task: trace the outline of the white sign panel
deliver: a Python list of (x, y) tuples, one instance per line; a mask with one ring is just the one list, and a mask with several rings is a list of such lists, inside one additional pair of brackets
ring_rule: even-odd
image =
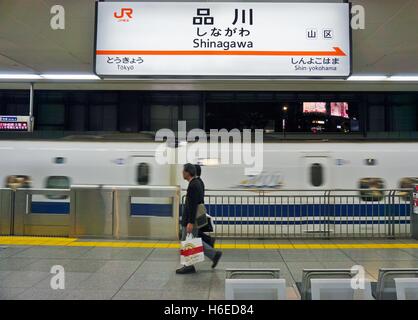
[(147, 76), (187, 76), (274, 77), (348, 77), (350, 73), (350, 8), (348, 3), (215, 3), (199, 2), (189, 3), (157, 2), (97, 2), (96, 55), (95, 71), (100, 76), (136, 77)]

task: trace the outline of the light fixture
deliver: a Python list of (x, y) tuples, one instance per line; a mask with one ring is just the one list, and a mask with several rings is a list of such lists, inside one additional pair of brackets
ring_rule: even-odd
[(41, 77), (45, 79), (52, 80), (97, 80), (101, 79), (97, 76), (92, 74), (41, 74)]
[(43, 74), (39, 75), (37, 74), (4, 74), (0, 73), (0, 80), (8, 80), (6, 81), (20, 80), (24, 81), (26, 80), (30, 81), (31, 80), (71, 80), (75, 81), (80, 80), (99, 80), (100, 78), (93, 74)]
[(384, 75), (353, 75), (355, 76), (351, 76), (346, 80), (351, 81), (384, 81), (388, 79), (388, 77)]
[(395, 76), (390, 76), (388, 80), (393, 81), (399, 81), (414, 82), (418, 82), (418, 75), (399, 75)]
[(1, 74), (0, 72), (0, 79), (3, 80), (33, 80), (42, 79), (41, 76), (34, 74)]
[(288, 107), (287, 106), (283, 106), (282, 110), (285, 111), (289, 110), (288, 109)]

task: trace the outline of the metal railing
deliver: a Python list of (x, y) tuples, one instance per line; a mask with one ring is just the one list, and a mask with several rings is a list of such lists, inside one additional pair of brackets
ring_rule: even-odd
[(358, 272), (354, 272), (350, 269), (303, 269), (302, 274), (302, 281), (295, 284), (298, 289), (302, 300), (311, 300), (311, 279), (351, 279)]
[(12, 235), (13, 215), (13, 203), (14, 195), (13, 190), (6, 188), (0, 188), (0, 236), (5, 235)]
[[(410, 237), (411, 205), (411, 199), (412, 191), (408, 189), (374, 190), (363, 189), (337, 190), (278, 190), (221, 189), (219, 190), (206, 190), (205, 202), (208, 213), (212, 216), (215, 224), (214, 235), (221, 238), (256, 238), (260, 239), (301, 238), (389, 238)], [(368, 192), (378, 192), (379, 196), (366, 194)], [(184, 203), (184, 195), (181, 202)]]
[(179, 187), (173, 186), (119, 186), (115, 185), (99, 186), (84, 185), (80, 186), (72, 186), (72, 196), (74, 200), (71, 208), (71, 215), (74, 217), (70, 236), (83, 237), (110, 237), (119, 239), (124, 238), (139, 238), (169, 240), (178, 240), (178, 234), (180, 191)]
[[(68, 236), (69, 230), (69, 218), (68, 214), (64, 214), (55, 210), (54, 206), (57, 204), (56, 199), (67, 199), (70, 195), (70, 189), (35, 189), (21, 188), (23, 189), (18, 189), (14, 192), (13, 219), (13, 235), (54, 236)], [(33, 199), (36, 197), (42, 197), (42, 204), (46, 204), (46, 206), (41, 206), (37, 208), (36, 204), (40, 202)]]
[(373, 294), (377, 300), (396, 300), (396, 293), (395, 278), (418, 278), (418, 268), (379, 268), (378, 281), (375, 288)]
[(0, 190), (0, 235), (7, 236), (13, 235), (26, 236), (46, 236), (108, 238), (137, 238), (171, 240), (177, 240), (179, 227), (180, 188), (176, 186), (137, 186), (97, 185), (74, 185), (69, 189), (37, 189), (25, 188), (14, 190), (5, 188)]
[[(411, 230), (417, 229), (418, 222), (412, 210), (412, 190), (406, 189), (376, 190), (291, 190), (227, 189), (225, 190), (206, 190), (205, 202), (208, 212), (212, 216), (215, 223), (214, 235), (221, 238), (251, 238), (270, 239), (293, 238), (405, 238), (411, 236)], [(0, 235), (16, 235), (75, 236), (125, 238), (134, 237), (156, 239), (178, 239), (179, 206), (180, 190), (178, 186), (91, 186), (74, 186), (70, 189), (0, 189)]]
[(244, 278), (247, 277), (251, 279), (263, 278), (272, 279), (280, 279), (280, 269), (276, 268), (269, 268), (245, 269), (239, 268), (241, 269), (236, 269), (234, 269), (230, 268), (226, 269), (226, 279)]
[[(179, 237), (179, 219), (180, 197), (180, 188), (176, 186), (147, 186), (125, 187), (116, 186), (111, 187), (114, 193), (114, 207), (115, 221), (114, 223), (115, 237), (120, 238), (125, 238), (136, 237), (149, 239), (172, 240), (177, 240)], [(146, 205), (139, 199), (151, 199), (157, 199), (153, 201), (147, 201)], [(157, 207), (157, 211), (154, 211), (153, 207)]]

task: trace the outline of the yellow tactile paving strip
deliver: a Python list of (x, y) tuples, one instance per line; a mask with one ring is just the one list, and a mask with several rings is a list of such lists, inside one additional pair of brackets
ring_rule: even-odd
[[(166, 248), (179, 249), (179, 243), (175, 241), (167, 242), (115, 241), (90, 241), (74, 238), (40, 237), (0, 236), (0, 245), (44, 246), (57, 246), (80, 247), (135, 248)], [(253, 249), (276, 249), (289, 250), (302, 249), (306, 250), (325, 249), (411, 249), (418, 249), (418, 243), (364, 243), (348, 244), (341, 243), (307, 244), (286, 244), (264, 243), (257, 244), (247, 243), (220, 243), (215, 246), (221, 249), (240, 249), (244, 250)]]

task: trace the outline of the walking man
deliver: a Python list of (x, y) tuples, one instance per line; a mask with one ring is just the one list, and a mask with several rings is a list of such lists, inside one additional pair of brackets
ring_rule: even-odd
[[(215, 243), (215, 238), (208, 235), (200, 229), (199, 228), (198, 236), (202, 238), (202, 240), (211, 246), (214, 247)], [(196, 179), (201, 183), (203, 190), (203, 198), (205, 194), (205, 185), (202, 179), (201, 178), (201, 166), (197, 164), (195, 165), (196, 171)]]
[[(183, 170), (183, 178), (189, 182), (187, 190), (186, 198), (183, 210), (181, 223), (182, 227), (182, 242), (186, 239), (187, 234), (191, 234), (196, 238), (198, 235), (198, 230), (195, 224), (195, 221), (198, 204), (204, 203), (204, 191), (200, 182), (196, 178), (196, 167), (189, 163), (184, 165)], [(202, 240), (204, 253), (212, 262), (212, 268), (215, 268), (221, 257), (222, 253), (216, 250), (211, 246)], [(184, 274), (195, 273), (196, 271), (195, 267), (193, 266), (184, 266), (176, 270), (176, 274)]]

